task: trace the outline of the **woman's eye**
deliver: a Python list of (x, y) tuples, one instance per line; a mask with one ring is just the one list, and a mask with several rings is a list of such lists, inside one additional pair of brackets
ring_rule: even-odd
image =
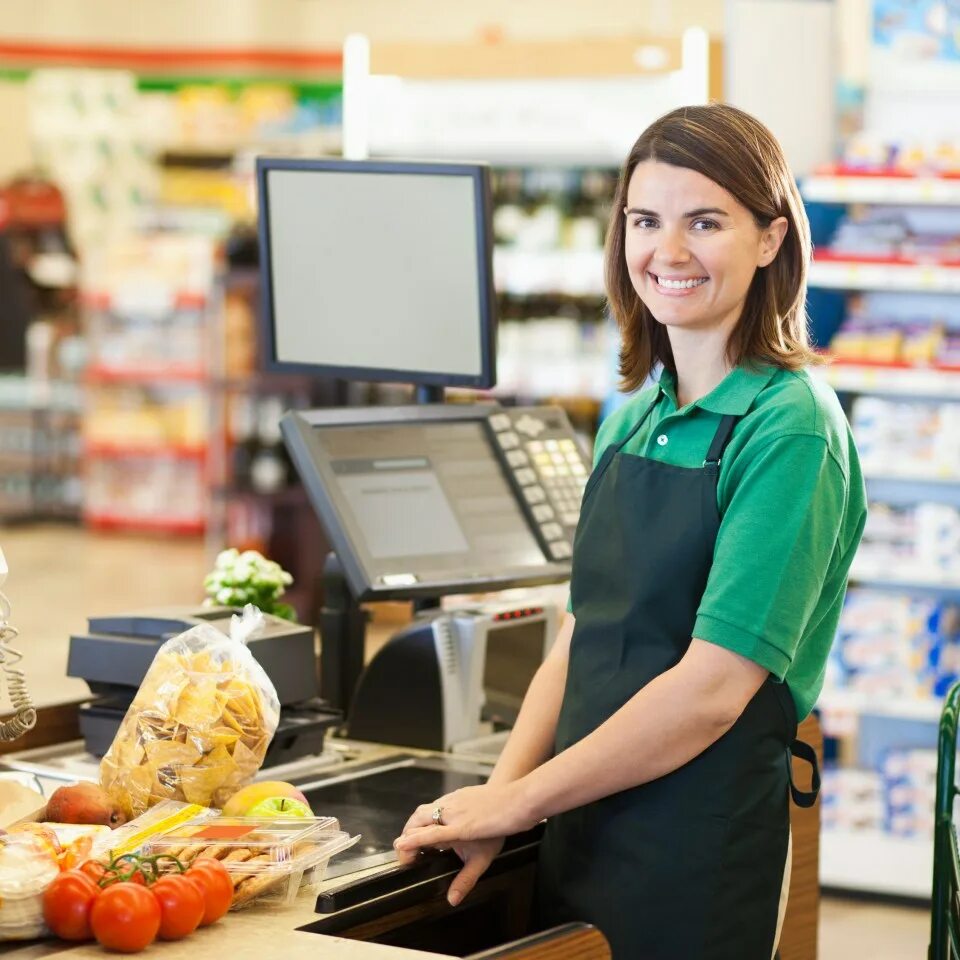
[(651, 229), (655, 227), (657, 223), (655, 219), (648, 217), (634, 217), (631, 222), (631, 225), (636, 228), (645, 229)]
[(719, 225), (716, 221), (704, 218), (699, 218), (692, 223), (692, 225), (695, 231), (702, 232), (707, 232), (718, 229)]

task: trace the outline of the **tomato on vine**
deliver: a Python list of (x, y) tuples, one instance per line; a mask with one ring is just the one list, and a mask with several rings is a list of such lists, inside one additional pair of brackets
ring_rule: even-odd
[(188, 869), (185, 876), (200, 883), (204, 892), (205, 910), (201, 926), (207, 926), (217, 921), (228, 911), (233, 898), (233, 882), (223, 863), (213, 858), (201, 858), (194, 861)]
[(94, 901), (90, 910), (90, 926), (97, 942), (108, 949), (124, 952), (136, 952), (143, 949), (155, 940), (161, 926), (161, 906), (151, 890), (134, 883), (120, 882), (106, 887)]
[(55, 935), (64, 940), (78, 942), (91, 939), (93, 935), (91, 929), (89, 917), (92, 905), (102, 892), (97, 883), (84, 872), (78, 869), (66, 871), (58, 875), (46, 889), (43, 895), (43, 911), (45, 923)]
[(200, 886), (184, 874), (173, 874), (160, 877), (150, 889), (160, 905), (161, 917), (158, 937), (162, 940), (177, 940), (186, 937), (196, 929), (204, 918), (206, 905), (204, 894)]

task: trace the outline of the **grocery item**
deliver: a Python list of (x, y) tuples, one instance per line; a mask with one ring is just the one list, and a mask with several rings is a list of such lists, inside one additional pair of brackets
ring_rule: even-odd
[(252, 809), (260, 803), (270, 798), (281, 797), (290, 797), (308, 806), (307, 800), (304, 794), (292, 784), (280, 781), (262, 781), (247, 786), (239, 790), (222, 805), (222, 816), (244, 816), (251, 815)]
[(216, 922), (230, 909), (234, 893), (232, 880), (224, 865), (214, 858), (199, 857), (192, 863), (185, 876), (190, 880), (195, 882), (202, 895), (204, 905), (200, 925), (206, 926)]
[(248, 811), (247, 815), (253, 817), (312, 817), (312, 811), (308, 805), (292, 797), (270, 797), (261, 801)]
[(96, 881), (87, 874), (79, 870), (68, 870), (56, 876), (43, 893), (43, 917), (51, 932), (61, 939), (74, 942), (82, 942), (93, 938), (90, 922), (90, 910), (100, 891)]
[(121, 825), (126, 822), (127, 816), (111, 797), (98, 785), (90, 782), (84, 782), (57, 788), (48, 800), (45, 819), (62, 823), (85, 824), (98, 824), (114, 827)]
[(66, 870), (78, 865), (90, 857), (96, 844), (112, 832), (108, 826), (98, 825), (23, 821), (11, 826), (8, 830), (8, 836), (29, 835), (33, 837), (35, 843), (57, 860), (60, 869)]
[(90, 926), (97, 942), (108, 949), (120, 952), (136, 952), (143, 949), (154, 941), (159, 931), (161, 920), (161, 907), (150, 889), (134, 883), (119, 883), (105, 889), (93, 900), (89, 915)]
[[(335, 818), (284, 818), (220, 817), (198, 825), (187, 825), (155, 838), (145, 848), (144, 853), (151, 855), (166, 854), (191, 865), (191, 869), (225, 869), (234, 885), (232, 908), (242, 907), (264, 896), (291, 903), (302, 885), (312, 885), (320, 881), (330, 858), (353, 844), (358, 838), (341, 831)], [(219, 861), (216, 866), (205, 864), (207, 860)]]
[(43, 935), (45, 931), (43, 916), (43, 891), (61, 873), (56, 855), (33, 834), (27, 832), (0, 836), (0, 941), (30, 939)]
[(160, 878), (150, 889), (156, 898), (161, 910), (161, 920), (158, 935), (161, 940), (179, 940), (189, 935), (199, 926), (205, 915), (205, 896), (200, 886), (184, 875), (168, 875)]
[(262, 625), (262, 613), (248, 605), (242, 618), (234, 616), (230, 637), (204, 623), (164, 643), (158, 651), (100, 767), (101, 785), (130, 818), (163, 800), (175, 800), (205, 806), (219, 806), (251, 780), (259, 768), (279, 720), (279, 705), (273, 684), (242, 641), (251, 638)]
[(43, 809), (45, 802), (43, 795), (36, 790), (15, 780), (0, 778), (0, 828), (5, 828), (25, 817), (36, 814)]
[(183, 824), (200, 822), (218, 815), (218, 811), (198, 805), (169, 800), (165, 800), (124, 825), (97, 838), (91, 852), (91, 857), (105, 863), (117, 856), (138, 851), (151, 837), (161, 835)]

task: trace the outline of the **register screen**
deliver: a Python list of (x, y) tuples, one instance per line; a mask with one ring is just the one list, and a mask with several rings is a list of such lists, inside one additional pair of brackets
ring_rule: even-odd
[(482, 364), (475, 184), (471, 176), (303, 170), (270, 170), (267, 175), (275, 353), (280, 362), (479, 376)]
[(491, 449), (482, 423), (436, 423), (315, 428), (334, 481), (328, 485), (354, 543), (372, 576), (407, 574), (449, 575), (499, 573), (506, 569), (544, 564), (544, 556)]

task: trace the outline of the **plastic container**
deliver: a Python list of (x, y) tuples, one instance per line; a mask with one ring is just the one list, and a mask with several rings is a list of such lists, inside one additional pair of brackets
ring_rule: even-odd
[(219, 817), (201, 824), (184, 825), (152, 839), (144, 847), (144, 854), (168, 854), (187, 864), (200, 857), (214, 857), (223, 863), (234, 882), (234, 898), (231, 909), (238, 909), (265, 899), (288, 905), (293, 902), (302, 885), (313, 886), (322, 882), (330, 857), (349, 848), (358, 838), (340, 830), (336, 818), (263, 818)]
[(43, 918), (43, 891), (59, 873), (59, 867), (54, 856), (48, 851), (30, 834), (5, 836), (0, 844), (0, 941), (31, 939), (44, 935), (46, 931)]

